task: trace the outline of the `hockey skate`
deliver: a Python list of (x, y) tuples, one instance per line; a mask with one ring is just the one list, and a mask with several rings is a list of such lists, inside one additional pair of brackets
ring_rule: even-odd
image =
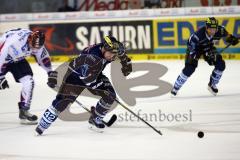
[(38, 122), (37, 123), (38, 118), (37, 116), (30, 113), (28, 109), (23, 108), (23, 104), (21, 101), (19, 104), (19, 115), (20, 123), (23, 124), (31, 124), (29, 125), (33, 124), (37, 124)]
[(105, 126), (102, 120), (102, 118), (97, 115), (96, 115), (95, 111), (95, 107), (91, 107), (91, 115), (88, 122), (89, 122), (90, 125), (89, 128), (90, 129), (97, 132), (102, 133), (104, 128), (105, 128)]
[(208, 85), (208, 89), (210, 93), (212, 93), (215, 97), (217, 95), (218, 91), (217, 87), (215, 86), (217, 85), (212, 85), (210, 82)]
[(23, 124), (37, 124), (37, 119), (38, 119), (36, 115), (31, 114), (28, 110), (20, 109), (19, 111), (19, 115), (20, 123)]
[(178, 91), (177, 89), (173, 88), (171, 91), (171, 95), (176, 96)]
[(38, 136), (42, 135), (44, 130), (42, 129), (40, 129), (42, 128), (38, 125), (35, 130), (36, 132), (37, 137)]

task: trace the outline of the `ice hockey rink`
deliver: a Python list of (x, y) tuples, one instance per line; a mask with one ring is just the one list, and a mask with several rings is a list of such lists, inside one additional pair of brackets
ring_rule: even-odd
[[(137, 113), (141, 111), (141, 115), (160, 112), (170, 115), (183, 114), (190, 117), (184, 121), (154, 120), (149, 122), (163, 133), (162, 137), (140, 121), (133, 121), (120, 119), (110, 128), (106, 128), (104, 133), (97, 133), (89, 130), (87, 121), (66, 122), (58, 119), (49, 129), (44, 132), (43, 136), (35, 136), (34, 132), (35, 126), (19, 124), (17, 103), (20, 95), (21, 85), (16, 83), (11, 74), (7, 74), (7, 79), (11, 88), (4, 90), (0, 90), (0, 160), (77, 160), (82, 159), (91, 160), (95, 159), (104, 160), (167, 160), (177, 159), (188, 160), (239, 160), (240, 154), (239, 150), (240, 146), (240, 74), (239, 69), (240, 65), (240, 61), (226, 60), (226, 69), (219, 84), (219, 93), (216, 97), (211, 95), (207, 89), (209, 78), (213, 67), (209, 67), (206, 63), (200, 60), (198, 68), (181, 89), (177, 97), (171, 97), (169, 93), (161, 96), (149, 98), (138, 98), (135, 106), (128, 107)], [(57, 93), (46, 86), (47, 76), (44, 70), (36, 64), (31, 64), (34, 72), (34, 78), (36, 83), (31, 110), (40, 117), (46, 108), (50, 105), (56, 94)], [(178, 75), (183, 67), (184, 62), (180, 60), (153, 61), (153, 63), (161, 63), (169, 69), (161, 79), (173, 84)], [(109, 116), (113, 114), (124, 115), (127, 111), (119, 105), (116, 109), (109, 113)], [(82, 102), (87, 106), (94, 105), (96, 101), (88, 101), (87, 98), (79, 96), (78, 100)], [(74, 103), (71, 107), (77, 112), (84, 112), (84, 110)], [(197, 135), (197, 131), (203, 131), (206, 135), (200, 139)], [(60, 63), (56, 63), (53, 67), (57, 67)], [(143, 87), (141, 88), (146, 90), (149, 88)]]

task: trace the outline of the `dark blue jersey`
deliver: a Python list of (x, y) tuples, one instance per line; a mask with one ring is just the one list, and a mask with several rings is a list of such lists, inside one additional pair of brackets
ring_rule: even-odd
[(104, 58), (101, 50), (103, 45), (104, 44), (100, 43), (98, 44), (89, 46), (82, 51), (79, 56), (72, 60), (69, 65), (69, 69), (67, 75), (70, 75), (71, 77), (71, 82), (75, 82), (76, 81), (78, 84), (78, 80), (73, 80), (76, 79), (80, 79), (84, 84), (88, 85), (96, 81), (99, 75), (102, 75), (102, 71), (103, 71), (107, 64), (111, 63), (111, 61), (108, 61)]
[(192, 34), (188, 40), (187, 46), (188, 50), (188, 53), (194, 57), (199, 57), (203, 54), (210, 51), (213, 47), (214, 46), (214, 42), (215, 40), (219, 40), (222, 38), (227, 36), (229, 34), (223, 26), (218, 26), (217, 32), (216, 32), (214, 36), (210, 37), (210, 35), (209, 37), (206, 31), (206, 26), (202, 27)]

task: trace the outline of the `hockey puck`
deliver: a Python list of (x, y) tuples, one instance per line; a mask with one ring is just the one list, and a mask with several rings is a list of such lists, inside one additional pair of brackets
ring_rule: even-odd
[(204, 136), (204, 132), (200, 131), (198, 133), (198, 137), (201, 138), (205, 137)]

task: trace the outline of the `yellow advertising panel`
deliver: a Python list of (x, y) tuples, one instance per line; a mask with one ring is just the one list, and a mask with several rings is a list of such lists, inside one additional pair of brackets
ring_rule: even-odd
[[(194, 32), (199, 28), (205, 25), (205, 22), (206, 18), (179, 18), (175, 19), (163, 19), (155, 20), (153, 21), (154, 45), (154, 53), (159, 54), (184, 54), (186, 49), (186, 44), (190, 35)], [(234, 35), (240, 37), (240, 17), (217, 17), (218, 21), (219, 21), (219, 25), (223, 25), (229, 33)], [(224, 52), (227, 53), (236, 54), (240, 54), (240, 44), (239, 44), (235, 46), (231, 46)], [(224, 39), (223, 39), (218, 42), (215, 43), (216, 47), (220, 49), (225, 47), (227, 44)]]

